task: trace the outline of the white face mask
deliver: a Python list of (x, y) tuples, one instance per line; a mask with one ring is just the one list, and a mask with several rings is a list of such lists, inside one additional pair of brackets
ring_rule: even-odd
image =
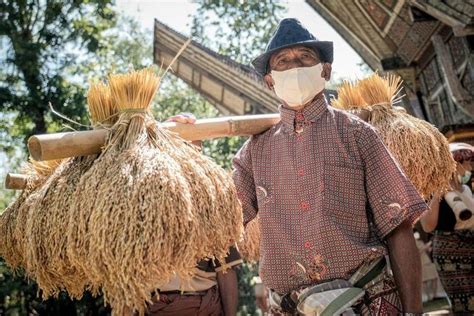
[(305, 67), (295, 68), (283, 71), (278, 71), (272, 70), (271, 75), (274, 81), (274, 87), (276, 95), (282, 100), (286, 102), (288, 106), (293, 107), (304, 105), (311, 100), (325, 88), (325, 80), (321, 75), (323, 67), (322, 66), (322, 62), (312, 67)]

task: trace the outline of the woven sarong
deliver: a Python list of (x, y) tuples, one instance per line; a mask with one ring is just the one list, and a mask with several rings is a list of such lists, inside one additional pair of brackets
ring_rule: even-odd
[(457, 230), (459, 231), (447, 232), (437, 231), (433, 240), (433, 256), (440, 278), (442, 284), (448, 296), (454, 313), (465, 313), (471, 315), (474, 313), (474, 231), (464, 230)]

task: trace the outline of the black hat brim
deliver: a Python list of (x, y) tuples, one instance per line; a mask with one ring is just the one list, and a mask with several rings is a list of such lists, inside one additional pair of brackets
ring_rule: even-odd
[(307, 40), (309, 41), (304, 41), (293, 43), (276, 48), (268, 51), (255, 58), (252, 62), (252, 64), (258, 74), (262, 76), (268, 73), (268, 68), (267, 70), (269, 60), (272, 54), (282, 49), (301, 45), (307, 47), (315, 49), (319, 54), (322, 62), (331, 63), (333, 62), (333, 42), (327, 41)]

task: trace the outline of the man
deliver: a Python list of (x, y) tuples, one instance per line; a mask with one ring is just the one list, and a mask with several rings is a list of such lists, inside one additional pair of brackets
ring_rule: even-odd
[[(427, 207), (386, 149), (373, 128), (356, 117), (329, 107), (323, 93), (325, 82), (330, 79), (333, 56), (332, 42), (319, 41), (295, 19), (283, 19), (264, 52), (252, 62), (255, 69), (281, 100), (280, 112), (281, 121), (266, 132), (250, 137), (234, 158), (234, 180), (243, 208), (245, 225), (259, 213), (261, 227), (260, 276), (264, 284), (270, 291), (272, 313), (296, 314), (296, 305), (304, 304), (301, 291), (305, 289), (320, 290), (319, 285), (335, 290), (343, 284), (363, 288), (365, 296), (352, 304), (352, 311), (359, 314), (390, 315), (402, 312), (411, 315), (422, 313), (421, 292), (421, 262), (412, 232), (412, 224)], [(368, 279), (364, 277), (356, 282), (354, 278), (380, 264), (385, 254), (389, 254), (393, 277), (385, 269)], [(259, 300), (259, 307), (269, 310), (269, 301), (266, 297)], [(176, 122), (192, 123), (194, 119), (177, 115)]]
[(211, 260), (201, 260), (196, 267), (196, 274), (187, 282), (181, 279), (177, 276), (171, 279), (169, 283), (159, 289), (152, 299), (152, 303), (148, 306), (146, 314), (150, 316), (231, 316), (236, 315), (238, 300), (238, 291), (237, 278), (235, 268), (242, 262), (240, 255), (235, 247), (231, 247), (229, 253), (226, 259), (225, 267)]

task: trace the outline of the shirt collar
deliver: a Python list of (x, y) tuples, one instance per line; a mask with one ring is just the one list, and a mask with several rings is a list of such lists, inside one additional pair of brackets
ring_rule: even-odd
[(311, 103), (302, 109), (297, 111), (281, 106), (281, 104), (279, 108), (281, 120), (285, 126), (289, 128), (293, 131), (295, 126), (295, 120), (307, 122), (314, 122), (324, 113), (328, 106), (325, 96), (322, 94), (318, 97)]

